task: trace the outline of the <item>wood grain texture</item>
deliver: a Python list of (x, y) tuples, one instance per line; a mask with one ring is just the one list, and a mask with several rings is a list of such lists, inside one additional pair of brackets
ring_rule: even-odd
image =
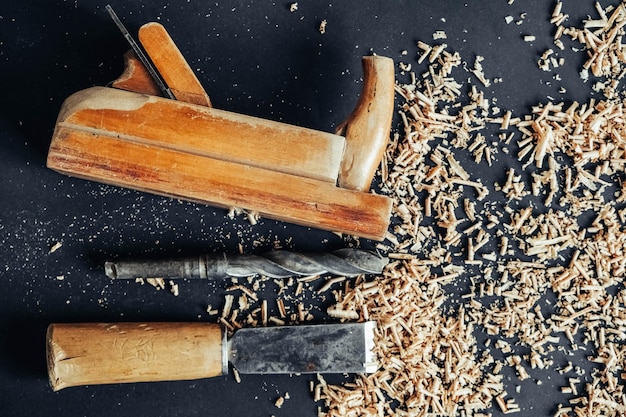
[(102, 323), (89, 323), (85, 324), (50, 324), (47, 333), (47, 352), (48, 370), (51, 386), (56, 391), (68, 387), (83, 385), (197, 379), (221, 375), (223, 371), (222, 349), (223, 337), (221, 328), (217, 324), (203, 323), (118, 323), (114, 324)]
[(161, 92), (145, 67), (137, 57), (133, 51), (129, 50), (124, 55), (124, 62), (125, 66), (123, 74), (111, 83), (112, 86), (119, 89), (157, 96), (161, 96)]
[(337, 178), (346, 140), (341, 136), (216, 109), (113, 89), (101, 87), (94, 87), (77, 93), (68, 98), (62, 107), (58, 122), (75, 129), (89, 131), (101, 135), (110, 135), (145, 144), (281, 172), (335, 183)]
[(161, 24), (154, 22), (150, 22), (141, 27), (138, 34), (139, 40), (161, 76), (176, 98), (177, 100), (200, 105), (211, 107), (211, 102), (209, 97), (180, 51), (166, 30)]
[(48, 157), (48, 166), (53, 169), (74, 176), (120, 186), (222, 207), (240, 207), (255, 211), (266, 217), (308, 226), (379, 240), (384, 238), (389, 224), (392, 200), (384, 196), (347, 190), (337, 187), (332, 183), (288, 174), (168, 148), (153, 146), (149, 143), (130, 141), (102, 131), (86, 131), (75, 126), (59, 123), (55, 131)]
[(339, 176), (339, 186), (345, 188), (361, 191), (369, 190), (376, 171), (380, 163), (389, 140), (394, 107), (394, 90), (395, 84), (394, 63), (392, 59), (379, 56), (367, 56), (362, 59), (364, 74), (363, 88), (357, 104), (353, 112), (339, 127), (337, 133), (346, 136), (346, 147)]

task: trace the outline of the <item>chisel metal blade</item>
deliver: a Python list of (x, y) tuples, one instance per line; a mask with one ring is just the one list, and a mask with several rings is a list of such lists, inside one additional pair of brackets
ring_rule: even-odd
[(237, 330), (227, 344), (229, 362), (242, 374), (338, 373), (374, 373), (378, 366), (373, 353), (375, 322), (370, 322), (320, 325), (306, 325), (258, 328), (246, 328)]

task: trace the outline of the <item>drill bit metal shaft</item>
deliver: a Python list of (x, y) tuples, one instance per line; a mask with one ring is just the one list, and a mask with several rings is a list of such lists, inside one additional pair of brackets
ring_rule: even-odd
[(286, 278), (296, 276), (311, 276), (329, 273), (335, 275), (351, 277), (363, 274), (380, 274), (389, 260), (373, 252), (356, 249), (347, 248), (331, 252), (309, 253), (300, 253), (280, 250), (272, 251), (259, 255), (204, 255), (191, 258), (182, 258), (167, 260), (145, 260), (105, 262), (105, 272), (108, 277), (114, 279), (158, 278), (216, 279), (232, 277), (247, 277), (257, 275), (261, 275), (273, 278)]

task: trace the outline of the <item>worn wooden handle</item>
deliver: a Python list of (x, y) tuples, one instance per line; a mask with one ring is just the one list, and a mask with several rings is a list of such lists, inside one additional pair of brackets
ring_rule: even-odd
[[(164, 27), (157, 23), (152, 22), (144, 25), (139, 29), (139, 39), (147, 54), (163, 79), (178, 101), (190, 103), (211, 107), (211, 102), (209, 97), (179, 49)], [(132, 50), (124, 54), (125, 69), (122, 75), (111, 83), (116, 88), (157, 96), (161, 95), (160, 90), (145, 67)]]
[(68, 387), (81, 385), (199, 379), (225, 374), (226, 365), (223, 361), (223, 333), (219, 325), (206, 323), (87, 323), (83, 324), (50, 324), (47, 333), (47, 354), (48, 370), (51, 386), (56, 391)]
[(119, 89), (156, 96), (160, 96), (162, 94), (157, 85), (145, 67), (137, 57), (133, 51), (129, 50), (124, 55), (124, 62), (125, 66), (123, 74), (112, 82), (111, 86)]
[(151, 22), (142, 26), (139, 30), (139, 39), (146, 52), (150, 58), (177, 100), (200, 105), (211, 107), (211, 101), (191, 68), (174, 42), (166, 30), (161, 24), (155, 22)]
[(395, 84), (394, 61), (390, 58), (378, 56), (367, 56), (362, 59), (364, 74), (363, 88), (356, 107), (350, 115), (339, 127), (337, 133), (345, 135), (346, 139), (346, 147), (338, 180), (339, 186), (343, 188), (360, 191), (368, 191), (370, 187), (377, 168), (380, 163), (389, 140), (394, 106), (394, 90)]

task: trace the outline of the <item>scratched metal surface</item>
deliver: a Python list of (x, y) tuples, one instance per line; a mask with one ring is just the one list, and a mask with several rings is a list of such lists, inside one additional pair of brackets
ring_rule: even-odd
[[(267, 220), (253, 226), (241, 217), (230, 219), (226, 211), (66, 177), (45, 168), (45, 156), (61, 101), (75, 91), (94, 85), (105, 85), (122, 72), (122, 54), (129, 48), (104, 9), (104, 3), (93, 0), (57, 1), (6, 2), (0, 9), (0, 297), (0, 415), (7, 416), (61, 415), (65, 417), (117, 415), (223, 416), (228, 415), (316, 416), (317, 408), (308, 389), (313, 376), (244, 376), (240, 385), (230, 376), (187, 382), (78, 387), (52, 393), (45, 374), (44, 331), (50, 322), (106, 321), (211, 320), (206, 305), (220, 306), (228, 282), (182, 282), (179, 296), (130, 282), (113, 282), (104, 277), (103, 260), (116, 256), (145, 255), (164, 256), (216, 251), (237, 252), (239, 243), (248, 252), (261, 251), (279, 245), (297, 250), (333, 250), (349, 244), (334, 234)], [(477, 54), (485, 57), (484, 68), (490, 77), (503, 77), (505, 81), (485, 89), (504, 108), (523, 114), (532, 104), (544, 102), (550, 97), (563, 98), (558, 89), (567, 88), (567, 100), (586, 101), (592, 93), (577, 75), (582, 57), (565, 50), (566, 64), (557, 83), (554, 74), (537, 70), (537, 56), (551, 45), (552, 27), (547, 20), (554, 4), (542, 0), (516, 1), (510, 6), (505, 0), (458, 1), (300, 1), (298, 11), (289, 12), (290, 2), (230, 1), (141, 2), (111, 0), (111, 4), (133, 34), (145, 22), (157, 20), (166, 26), (218, 108), (332, 132), (354, 106), (360, 89), (360, 56), (373, 53), (389, 56), (398, 61), (415, 62), (418, 39), (433, 43), (432, 34), (439, 29), (448, 33), (446, 43), (471, 64)], [(553, 415), (557, 401), (564, 401), (557, 387), (564, 384), (557, 374), (533, 371), (531, 381), (521, 382), (511, 373), (507, 383), (521, 407), (520, 416)], [(593, 12), (593, 1), (567, 2), (574, 23)], [(474, 173), (500, 181), (506, 170)], [(289, 391), (290, 399), (279, 409), (274, 406), (275, 399)], [(505, 15), (519, 20), (525, 12), (522, 25), (505, 23)], [(326, 33), (320, 34), (317, 27), (324, 18), (328, 21)], [(538, 38), (530, 45), (521, 38), (530, 33)], [(51, 254), (49, 249), (59, 241), (63, 245)], [(363, 247), (373, 247), (374, 243), (363, 241)], [(543, 387), (534, 381), (544, 378)], [(494, 406), (493, 416), (501, 415)]]

